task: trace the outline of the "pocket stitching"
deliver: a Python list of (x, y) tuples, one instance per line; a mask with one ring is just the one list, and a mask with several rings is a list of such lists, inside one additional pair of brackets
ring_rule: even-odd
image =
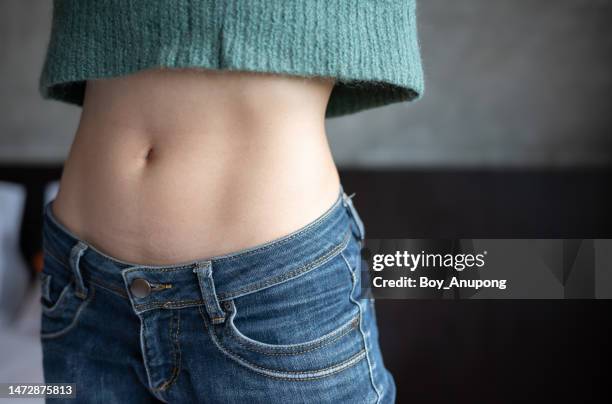
[(76, 326), (81, 315), (83, 311), (89, 304), (93, 300), (95, 293), (95, 288), (90, 286), (90, 293), (88, 297), (80, 304), (70, 324), (61, 330), (49, 333), (43, 333), (41, 329), (40, 335), (41, 339), (51, 339), (60, 337), (66, 334), (70, 331)]
[[(282, 356), (297, 355), (313, 351), (319, 349), (340, 339), (355, 329), (359, 324), (359, 313), (357, 312), (350, 320), (336, 329), (314, 340), (296, 344), (284, 344), (282, 345), (266, 344), (252, 339), (243, 334), (235, 325), (233, 321), (234, 313), (228, 320), (228, 324), (230, 331), (229, 335), (239, 344), (249, 350), (271, 356)], [(296, 351), (293, 350), (303, 348), (302, 350)], [(287, 350), (285, 353), (283, 350)], [(280, 352), (275, 352), (277, 350)]]
[[(224, 355), (250, 370), (267, 377), (279, 380), (299, 382), (304, 381), (315, 380), (331, 376), (340, 372), (348, 369), (358, 363), (366, 357), (366, 350), (363, 348), (344, 362), (321, 369), (308, 371), (302, 371), (286, 372), (269, 369), (256, 365), (246, 360), (234, 352), (222, 346), (211, 327), (206, 327), (206, 319), (201, 306), (197, 307), (203, 319), (203, 327), (207, 330), (210, 337), (215, 345)], [(309, 374), (313, 376), (301, 376)]]

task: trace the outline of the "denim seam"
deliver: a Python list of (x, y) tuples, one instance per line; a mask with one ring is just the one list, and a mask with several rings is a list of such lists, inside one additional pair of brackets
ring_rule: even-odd
[(123, 290), (113, 286), (103, 281), (96, 277), (90, 276), (86, 276), (86, 278), (90, 284), (94, 284), (99, 287), (115, 294), (122, 298), (129, 299), (127, 293)]
[[(319, 349), (340, 339), (349, 333), (359, 325), (359, 317), (358, 314), (353, 316), (350, 321), (344, 324), (337, 329), (321, 337), (317, 340), (300, 344), (294, 344), (296, 350), (301, 346), (305, 346), (309, 347), (299, 351), (283, 352), (271, 352), (276, 348), (273, 346), (269, 346), (271, 351), (267, 351), (262, 347), (257, 346), (256, 344), (240, 340), (240, 335), (243, 335), (235, 326), (231, 317), (229, 326), (232, 327), (232, 332), (241, 334), (237, 336), (232, 336), (237, 343), (249, 350), (271, 356), (286, 356), (297, 355), (313, 351)], [(278, 349), (284, 349), (291, 350), (293, 345), (278, 345)]]
[(147, 389), (158, 399), (163, 402), (167, 402), (152, 385), (151, 374), (150, 369), (148, 365), (149, 349), (146, 341), (145, 334), (147, 329), (145, 319), (141, 316), (139, 316), (141, 324), (140, 337), (140, 341), (143, 358), (143, 363), (147, 377), (147, 382), (148, 384)]
[[(203, 326), (206, 330), (208, 328), (208, 333), (216, 347), (225, 355), (243, 366), (256, 372), (257, 373), (270, 378), (288, 381), (304, 381), (315, 380), (330, 376), (345, 370), (355, 365), (367, 356), (364, 348), (345, 361), (335, 365), (322, 369), (311, 371), (281, 371), (269, 369), (256, 365), (246, 360), (237, 354), (223, 347), (210, 327)], [(200, 314), (205, 322), (205, 317), (200, 307)], [(301, 376), (303, 375), (314, 375), (312, 376)]]
[[(376, 404), (380, 403), (382, 395), (375, 383), (372, 367), (372, 363), (369, 352), (368, 347), (368, 342), (365, 333), (363, 329), (363, 312), (361, 304), (353, 298), (353, 293), (357, 284), (356, 275), (344, 253), (341, 253), (342, 257), (347, 265), (347, 269), (350, 273), (353, 280), (353, 288), (350, 295), (350, 300), (358, 306), (360, 319), (359, 326), (360, 333), (361, 333), (364, 346), (364, 350), (366, 354), (366, 358), (368, 365), (368, 370), (372, 386), (377, 396)], [(356, 270), (359, 268), (355, 268)]]
[(315, 269), (335, 257), (345, 249), (349, 242), (351, 233), (350, 227), (344, 237), (341, 243), (335, 246), (325, 253), (313, 261), (308, 264), (288, 272), (251, 284), (237, 290), (230, 292), (223, 292), (218, 294), (217, 296), (220, 301), (237, 298), (263, 289), (268, 287), (273, 286), (302, 275)]
[(199, 299), (200, 300), (185, 300), (175, 301), (159, 302), (155, 302), (144, 304), (134, 304), (134, 309), (138, 312), (142, 312), (157, 308), (177, 309), (186, 307), (203, 305), (204, 304), (203, 300)]
[(175, 272), (183, 270), (185, 270), (192, 267), (192, 265), (189, 265), (185, 266), (168, 267), (160, 268), (153, 268), (144, 266), (140, 267), (132, 267), (123, 271), (127, 274), (135, 271), (150, 272)]
[(152, 389), (157, 392), (162, 392), (168, 390), (176, 381), (180, 373), (181, 365), (181, 352), (179, 340), (180, 328), (180, 315), (178, 311), (173, 312), (173, 319), (176, 315), (176, 332), (173, 337), (172, 333), (173, 327), (172, 328), (173, 322), (170, 323), (170, 336), (173, 340), (174, 344), (173, 355), (173, 359), (174, 363), (170, 378), (163, 382), (156, 388)]
[(93, 300), (95, 293), (95, 288), (91, 288), (91, 292), (87, 298), (83, 300), (76, 312), (70, 324), (65, 328), (59, 331), (54, 332), (50, 333), (44, 333), (41, 331), (40, 335), (41, 339), (51, 339), (60, 337), (66, 334), (74, 328), (77, 324), (82, 312), (89, 304)]

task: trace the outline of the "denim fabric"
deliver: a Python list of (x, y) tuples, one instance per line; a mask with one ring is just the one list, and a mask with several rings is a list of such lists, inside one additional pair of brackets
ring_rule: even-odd
[[(305, 227), (277, 240), (232, 254), (167, 266), (154, 266), (125, 262), (102, 253), (70, 232), (53, 217), (50, 201), (45, 207), (43, 232), (44, 264), (41, 301), (43, 308), (41, 331), (45, 382), (76, 383), (77, 403), (147, 403), (151, 402), (192, 403), (392, 403), (395, 399), (395, 386), (392, 376), (386, 369), (380, 352), (373, 300), (361, 298), (361, 246), (365, 229), (352, 202), (340, 187), (338, 200), (326, 213)], [(150, 294), (138, 293), (145, 279), (151, 287)]]

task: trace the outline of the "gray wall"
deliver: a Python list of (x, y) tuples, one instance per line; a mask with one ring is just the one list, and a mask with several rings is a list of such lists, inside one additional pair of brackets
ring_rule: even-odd
[(0, 163), (11, 162), (53, 162), (63, 160), (66, 156), (77, 124), (79, 109), (67, 106), (57, 102), (43, 101), (37, 92), (38, 78), (42, 65), (50, 28), (51, 0), (0, 0), (0, 159)]
[[(426, 72), (426, 95), (420, 102), (394, 105), (328, 121), (328, 130), (334, 153), (340, 165), (372, 167), (425, 165), (430, 166), (549, 166), (606, 165), (612, 163), (612, 124), (610, 95), (612, 86), (612, 0), (419, 0), (419, 17), (421, 42)], [(0, 162), (29, 161), (61, 161), (66, 155), (78, 120), (78, 108), (39, 99), (36, 87), (48, 34), (51, 1), (21, 0), (1, 0), (0, 9)]]

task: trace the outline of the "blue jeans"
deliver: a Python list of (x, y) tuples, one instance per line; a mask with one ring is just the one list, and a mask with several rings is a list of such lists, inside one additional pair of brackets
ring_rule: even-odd
[(340, 187), (339, 197), (330, 209), (310, 224), (280, 239), (228, 255), (167, 266), (138, 265), (110, 257), (79, 239), (54, 218), (49, 203), (45, 206), (43, 231), (44, 269), (41, 278), (43, 311), (41, 329), (45, 382), (76, 383), (77, 403), (140, 403), (159, 402), (184, 403), (391, 403), (395, 400), (395, 383), (384, 365), (379, 346), (373, 299), (361, 298), (361, 245), (365, 230), (351, 200)]

